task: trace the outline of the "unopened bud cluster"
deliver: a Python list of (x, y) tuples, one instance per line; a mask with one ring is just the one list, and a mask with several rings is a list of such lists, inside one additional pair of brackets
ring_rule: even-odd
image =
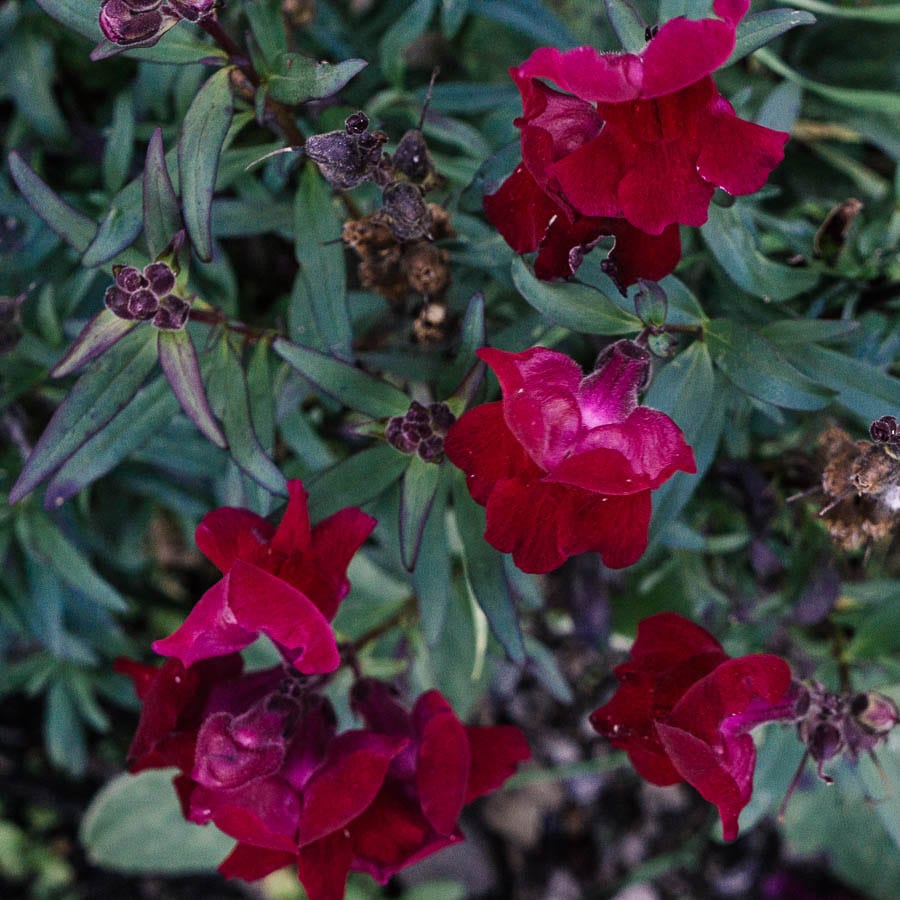
[(215, 0), (104, 0), (100, 10), (99, 23), (105, 37), (113, 43), (123, 46), (150, 46), (156, 43), (164, 32), (180, 19), (196, 22), (212, 14), (214, 10)]
[(145, 267), (142, 271), (132, 266), (114, 267), (115, 283), (107, 289), (104, 300), (106, 307), (119, 318), (144, 321), (150, 320), (155, 327), (165, 330), (181, 330), (187, 323), (191, 304), (186, 300), (172, 293), (175, 283), (175, 273), (167, 263), (155, 262)]
[(449, 429), (456, 419), (446, 403), (432, 403), (426, 406), (414, 400), (405, 415), (390, 418), (385, 433), (386, 440), (395, 448), (406, 453), (416, 453), (426, 462), (440, 463), (444, 454), (444, 439)]

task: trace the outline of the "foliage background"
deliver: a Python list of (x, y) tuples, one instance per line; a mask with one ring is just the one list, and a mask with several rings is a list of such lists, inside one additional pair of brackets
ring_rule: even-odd
[[(351, 569), (353, 588), (336, 624), (346, 638), (400, 616), (364, 660), (368, 672), (386, 677), (405, 672), (413, 688), (440, 687), (464, 716), (515, 722), (527, 731), (537, 763), (502, 794), (475, 807), (467, 849), (438, 857), (391, 896), (610, 896), (643, 887), (646, 896), (777, 896), (787, 883), (823, 896), (891, 897), (900, 879), (900, 759), (896, 737), (880, 754), (887, 784), (868, 766), (840, 768), (830, 790), (809, 775), (792, 801), (783, 828), (771, 819), (801, 754), (790, 732), (765, 731), (754, 797), (736, 844), (722, 846), (707, 806), (685, 789), (651, 790), (589, 733), (584, 716), (610, 693), (611, 671), (638, 619), (662, 609), (681, 611), (716, 632), (732, 654), (767, 650), (785, 655), (799, 672), (838, 686), (837, 654), (851, 667), (854, 685), (899, 693), (900, 597), (896, 540), (865, 556), (834, 549), (810, 501), (786, 506), (784, 498), (818, 483), (815, 437), (831, 422), (862, 438), (871, 419), (900, 411), (898, 290), (898, 6), (795, 2), (822, 15), (716, 75), (720, 89), (742, 116), (793, 132), (786, 159), (760, 194), (711, 211), (708, 226), (683, 230), (684, 261), (668, 286), (671, 323), (704, 324), (705, 341), (684, 340), (673, 360), (659, 366), (645, 403), (670, 412), (696, 447), (700, 476), (679, 475), (655, 495), (650, 550), (636, 567), (612, 573), (587, 556), (542, 579), (523, 575), (486, 549), (445, 464), (415, 575), (400, 566), (397, 454), (354, 433), (320, 370), (299, 374), (259, 341), (234, 362), (222, 331), (191, 324), (216, 410), (242, 448), (241, 466), (208, 442), (181, 413), (163, 381), (149, 383), (131, 412), (51, 480), (49, 497), (76, 478), (71, 500), (42, 506), (42, 489), (0, 512), (0, 889), (5, 896), (83, 897), (134, 891), (140, 896), (240, 896), (245, 890), (217, 880), (183, 881), (186, 872), (211, 871), (223, 852), (214, 832), (182, 824), (165, 780), (117, 781), (85, 817), (90, 797), (119, 773), (137, 713), (130, 687), (110, 666), (118, 654), (147, 658), (150, 641), (173, 630), (212, 577), (190, 538), (201, 515), (223, 503), (276, 510), (277, 473), (307, 480), (316, 516), (355, 502), (379, 516), (379, 532)], [(294, 49), (318, 59), (370, 62), (337, 97), (297, 107), (303, 134), (327, 132), (360, 108), (395, 141), (418, 121), (432, 66), (442, 67), (423, 131), (448, 185), (437, 197), (453, 213), (452, 284), (446, 298), (453, 328), (432, 348), (409, 340), (416, 308), (389, 309), (381, 298), (359, 289), (352, 258), (336, 243), (344, 213), (310, 165), (298, 173), (286, 156), (248, 173), (243, 167), (282, 142), (241, 107), (221, 159), (212, 211), (213, 261), (191, 265), (191, 288), (210, 303), (251, 326), (280, 329), (333, 357), (358, 360), (402, 389), (448, 395), (478, 340), (481, 291), (488, 339), (501, 349), (553, 344), (588, 364), (610, 335), (635, 333), (641, 325), (600, 270), (596, 250), (569, 285), (539, 284), (479, 215), (482, 189), (510, 170), (520, 100), (505, 71), (539, 45), (618, 47), (601, 4), (584, 0), (391, 0), (375, 3), (318, 0), (311, 23), (293, 32)], [(0, 8), (0, 112), (4, 146), (90, 221), (107, 223), (91, 259), (91, 231), (62, 242), (25, 200), (29, 176), (13, 162), (0, 176), (0, 295), (28, 298), (2, 320), (0, 490), (8, 494), (46, 421), (76, 381), (47, 376), (83, 323), (97, 311), (141, 201), (134, 184), (155, 126), (171, 149), (198, 89), (214, 70), (191, 61), (208, 52), (199, 31), (180, 24), (156, 47), (91, 63), (91, 40), (74, 33), (96, 16), (95, 3), (44, 2), (75, 29), (63, 27), (33, 2), (10, 0)], [(813, 240), (829, 211), (852, 195), (864, 203), (839, 255), (816, 257)], [(244, 3), (231, 4), (220, 17), (235, 36), (249, 27), (263, 47), (280, 5), (261, 0), (251, 21)], [(270, 896), (295, 896), (292, 879), (277, 877), (258, 889)], [(376, 204), (375, 192), (361, 187), (352, 200), (364, 212)], [(378, 895), (368, 879), (357, 880), (353, 896)], [(641, 2), (646, 21), (657, 19), (657, 3)], [(663, 0), (662, 18), (685, 5)], [(443, 517), (452, 493), (456, 522)]]

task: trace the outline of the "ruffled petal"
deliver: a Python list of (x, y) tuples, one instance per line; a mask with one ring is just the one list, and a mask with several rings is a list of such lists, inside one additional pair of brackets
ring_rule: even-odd
[(516, 772), (519, 764), (531, 759), (531, 752), (524, 735), (519, 728), (512, 726), (466, 726), (465, 730), (469, 746), (471, 760), (464, 803), (467, 804), (499, 787)]
[(225, 878), (239, 878), (246, 881), (253, 881), (258, 880), (294, 862), (295, 854), (288, 852), (270, 850), (246, 844), (238, 843), (226, 859), (219, 865), (218, 870)]
[(332, 629), (328, 621), (308, 597), (285, 581), (249, 563), (237, 559), (229, 575), (228, 605), (238, 623), (251, 634), (262, 632), (284, 648), (291, 663), (305, 674), (331, 672), (339, 666), (340, 659)]
[(206, 557), (224, 573), (228, 571), (236, 558), (242, 555), (250, 555), (254, 553), (271, 538), (275, 531), (274, 526), (262, 517), (246, 509), (230, 507), (222, 507), (205, 515), (196, 529), (195, 538), (197, 546)]
[(525, 166), (520, 164), (502, 184), (496, 192), (483, 198), (483, 207), (487, 218), (516, 253), (524, 253), (536, 250), (544, 239), (550, 225), (562, 212), (558, 205), (542, 190)]
[(698, 174), (706, 181), (734, 195), (743, 195), (756, 192), (764, 185), (770, 173), (783, 159), (785, 145), (790, 136), (787, 132), (776, 131), (738, 118), (724, 98), (719, 98), (700, 121), (700, 153), (697, 160)]
[(615, 235), (615, 244), (604, 264), (605, 271), (623, 291), (641, 278), (657, 282), (674, 271), (681, 257), (681, 248), (678, 224), (669, 225), (658, 235), (652, 235), (642, 231), (624, 219), (604, 219), (600, 223), (601, 231)]
[(445, 440), (445, 453), (452, 463), (466, 473), (468, 488), (475, 502), (485, 505), (495, 484), (501, 480), (513, 477), (537, 478), (541, 473), (511, 432), (505, 422), (500, 401), (480, 405), (469, 410), (452, 426)]
[[(622, 216), (622, 206), (618, 196), (618, 188), (636, 147), (617, 130), (605, 129), (601, 133), (563, 158), (549, 166), (547, 170), (566, 202), (583, 215), (613, 217)], [(523, 132), (523, 156), (526, 136)]]
[(569, 277), (575, 273), (583, 260), (585, 253), (593, 247), (604, 234), (610, 233), (602, 227), (601, 223), (612, 221), (585, 217), (577, 215), (570, 221), (565, 215), (559, 214), (550, 222), (543, 240), (540, 245), (534, 266), (536, 276), (542, 280), (549, 280)]
[(623, 422), (637, 407), (638, 392), (644, 387), (650, 366), (650, 356), (648, 351), (632, 341), (620, 340), (607, 347), (599, 357), (594, 372), (582, 379), (577, 392), (577, 398), (585, 427), (591, 429), (607, 424)]
[(269, 548), (271, 552), (285, 555), (300, 554), (307, 550), (310, 544), (311, 532), (307, 500), (308, 495), (301, 480), (293, 479), (288, 481), (289, 500), (281, 520), (270, 542)]

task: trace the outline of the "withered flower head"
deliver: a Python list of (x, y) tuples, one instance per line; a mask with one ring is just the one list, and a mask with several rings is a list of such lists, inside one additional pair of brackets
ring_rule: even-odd
[(350, 189), (372, 178), (382, 158), (382, 147), (388, 137), (381, 131), (368, 131), (369, 120), (363, 112), (356, 112), (345, 120), (345, 129), (312, 136), (306, 140), (304, 149), (308, 157), (315, 162), (323, 176), (337, 190)]

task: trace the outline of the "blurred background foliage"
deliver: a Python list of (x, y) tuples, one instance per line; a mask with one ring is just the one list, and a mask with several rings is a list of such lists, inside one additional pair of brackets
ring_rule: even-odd
[[(791, 884), (824, 896), (895, 897), (900, 878), (898, 736), (879, 753), (884, 774), (844, 766), (830, 790), (808, 774), (780, 827), (772, 819), (801, 754), (793, 735), (771, 727), (762, 738), (756, 790), (736, 845), (722, 847), (707, 808), (687, 792), (650, 790), (586, 729), (585, 714), (608, 696), (613, 665), (640, 618), (661, 610), (681, 611), (718, 634), (731, 654), (768, 650), (788, 657), (798, 674), (838, 687), (840, 658), (858, 687), (900, 693), (900, 563), (896, 537), (852, 553), (835, 546), (820, 519), (818, 434), (834, 423), (861, 439), (873, 418), (900, 413), (899, 211), (898, 5), (798, 2), (784, 5), (818, 17), (717, 73), (717, 84), (741, 116), (793, 133), (784, 162), (759, 194), (711, 209), (706, 227), (682, 230), (685, 257), (667, 289), (670, 323), (703, 325), (705, 340), (686, 339), (660, 363), (645, 402), (674, 416), (696, 449), (699, 476), (678, 475), (655, 494), (650, 550), (636, 566), (612, 573), (587, 556), (542, 579), (522, 574), (482, 541), (483, 511), (469, 502), (458, 473), (444, 463), (425, 492), (434, 502), (410, 501), (421, 473), (377, 440), (365, 420), (389, 414), (382, 389), (335, 390), (342, 374), (315, 357), (272, 352), (270, 336), (247, 344), (219, 326), (190, 324), (214, 410), (225, 424), (232, 454), (213, 446), (187, 419), (159, 375), (103, 430), (47, 472), (51, 485), (0, 511), (0, 888), (5, 897), (240, 896), (246, 892), (208, 875), (224, 853), (220, 834), (183, 823), (165, 777), (118, 778), (138, 708), (129, 683), (111, 671), (115, 656), (149, 657), (149, 643), (174, 629), (214, 575), (191, 540), (201, 515), (220, 504), (276, 511), (281, 476), (305, 479), (316, 518), (350, 503), (378, 516), (379, 530), (350, 568), (353, 588), (335, 624), (345, 640), (395, 620), (362, 660), (368, 674), (405, 677), (412, 691), (439, 686), (462, 716), (516, 722), (527, 731), (537, 762), (494, 802), (479, 805), (468, 826), (476, 856), (425, 869), (389, 896), (612, 896), (640, 884), (654, 896), (798, 896)], [(422, 130), (446, 185), (428, 197), (450, 212), (453, 231), (442, 240), (453, 276), (435, 323), (422, 296), (391, 303), (361, 285), (355, 256), (339, 244), (341, 223), (376, 208), (377, 192), (367, 184), (337, 204), (314, 169), (285, 154), (247, 172), (245, 166), (284, 143), (239, 95), (211, 197), (212, 262), (191, 262), (189, 288), (228, 316), (361, 366), (412, 398), (445, 399), (456, 389), (485, 333), (491, 345), (516, 351), (535, 343), (559, 347), (587, 365), (612, 335), (637, 333), (633, 290), (622, 298), (599, 268), (599, 247), (566, 285), (541, 284), (480, 216), (480, 197), (515, 165), (519, 99), (506, 71), (540, 45), (618, 47), (603, 6), (593, 0), (263, 0), (227, 5), (219, 19), (269, 67), (285, 47), (317, 60), (369, 62), (340, 93), (296, 105), (297, 124), (304, 137), (338, 128), (359, 108), (395, 143), (418, 124), (432, 70), (441, 67)], [(210, 67), (194, 62), (212, 52), (201, 32), (182, 22), (156, 46), (91, 63), (97, 3), (63, 0), (35, 2), (9, 0), (0, 7), (0, 119), (4, 149), (79, 213), (64, 240), (32, 208), (48, 198), (24, 170), (0, 172), (0, 493), (7, 496), (51, 415), (77, 381), (48, 376), (82, 326), (101, 308), (113, 261), (149, 261), (141, 231), (140, 179), (147, 144), (157, 126), (170, 152)], [(680, 13), (690, 3), (635, 2), (648, 23)], [(417, 568), (410, 574), (400, 522), (422, 529)], [(278, 875), (260, 889), (269, 897), (298, 897), (293, 879)], [(862, 204), (844, 228), (821, 230), (850, 197)], [(359, 878), (347, 896), (379, 896), (369, 879)], [(754, 1), (754, 14), (780, 7)]]

